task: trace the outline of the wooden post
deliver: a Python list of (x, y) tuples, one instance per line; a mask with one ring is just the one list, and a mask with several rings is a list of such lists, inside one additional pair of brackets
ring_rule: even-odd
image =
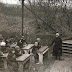
[(23, 29), (24, 29), (23, 25), (24, 21), (23, 23), (24, 17), (24, 0), (22, 0), (22, 37), (23, 35)]

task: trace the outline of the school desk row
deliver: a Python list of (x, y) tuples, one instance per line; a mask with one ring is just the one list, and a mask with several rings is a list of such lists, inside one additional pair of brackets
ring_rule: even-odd
[[(24, 64), (28, 61), (29, 61), (33, 60), (31, 59), (34, 58), (32, 53), (31, 55), (32, 51), (32, 48), (33, 44), (27, 44), (29, 45), (23, 48), (23, 49), (25, 52), (26, 53), (16, 59), (16, 61), (17, 61), (19, 65), (19, 69), (17, 69), (21, 72), (23, 72), (23, 71), (24, 67), (23, 69)], [(49, 50), (48, 46), (43, 46), (38, 50), (37, 54), (38, 52), (39, 58), (39, 64), (43, 64), (43, 56), (47, 51), (49, 57)], [(5, 55), (0, 57), (3, 59), (4, 69), (8, 69), (7, 64), (7, 59), (8, 53), (5, 53), (7, 54), (3, 54)], [(30, 54), (28, 54), (29, 52), (30, 50)]]

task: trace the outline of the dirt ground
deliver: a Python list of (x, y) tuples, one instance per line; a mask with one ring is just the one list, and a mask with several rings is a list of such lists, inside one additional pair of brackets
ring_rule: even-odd
[(63, 55), (62, 58), (62, 60), (61, 61), (53, 59), (55, 58), (53, 57), (48, 58), (50, 59), (45, 58), (44, 63), (43, 65), (37, 65), (33, 66), (32, 64), (33, 67), (31, 68), (35, 68), (30, 72), (72, 72), (72, 56), (67, 55)]
[(72, 72), (72, 56), (65, 56), (65, 55), (61, 58), (64, 60), (60, 61), (56, 60), (49, 65), (50, 66), (46, 68), (44, 72)]
[[(59, 61), (59, 60), (55, 60), (54, 57), (50, 57), (49, 59), (47, 57), (44, 58), (44, 64), (40, 65), (39, 64), (30, 63), (29, 69), (28, 68), (24, 69), (24, 72), (72, 72), (72, 56), (66, 56), (64, 55), (62, 56), (62, 61)], [(0, 68), (0, 72), (6, 72), (3, 68)], [(2, 65), (2, 63), (0, 63), (0, 66)], [(7, 72), (9, 72), (7, 71)]]

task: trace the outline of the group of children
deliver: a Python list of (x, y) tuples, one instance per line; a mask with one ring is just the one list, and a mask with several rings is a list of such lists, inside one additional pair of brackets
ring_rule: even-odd
[[(20, 48), (22, 48), (28, 45), (28, 42), (27, 44), (26, 39), (25, 41), (23, 36), (21, 39), (19, 39), (17, 43), (15, 44), (17, 45), (13, 45), (13, 42), (9, 44), (9, 43), (10, 42), (6, 41), (3, 40), (0, 45), (0, 56), (5, 55), (3, 54), (8, 53), (7, 60), (9, 68), (9, 70), (11, 66), (11, 69), (15, 72), (17, 72), (18, 68), (18, 63), (16, 62), (16, 58), (22, 55), (23, 53), (24, 55), (24, 51)], [(37, 38), (34, 44), (32, 52), (34, 55), (36, 64), (38, 62), (38, 58), (37, 51), (41, 46), (40, 45), (40, 38)], [(11, 71), (11, 70), (10, 69), (10, 71)]]

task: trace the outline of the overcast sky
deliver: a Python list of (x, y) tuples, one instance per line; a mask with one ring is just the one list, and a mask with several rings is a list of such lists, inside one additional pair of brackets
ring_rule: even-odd
[[(7, 4), (20, 4), (19, 0), (0, 0), (0, 2)], [(28, 0), (25, 0), (25, 3), (28, 3)], [(32, 2), (34, 1), (34, 0), (29, 0)], [(37, 1), (39, 0), (35, 0), (35, 1)], [(45, 1), (46, 0), (44, 0), (44, 1)]]
[[(0, 0), (0, 2), (7, 4), (20, 4), (19, 0)], [(28, 2), (28, 0), (25, 0), (26, 5)], [(34, 1), (34, 0), (29, 0), (32, 2)], [(39, 0), (35, 0), (35, 1), (37, 1)], [(43, 0), (46, 1), (48, 0)], [(70, 0), (68, 0), (68, 1), (69, 1)]]
[[(19, 0), (0, 0), (0, 2), (7, 4), (20, 4)], [(25, 3), (28, 3), (27, 0), (25, 0)]]

